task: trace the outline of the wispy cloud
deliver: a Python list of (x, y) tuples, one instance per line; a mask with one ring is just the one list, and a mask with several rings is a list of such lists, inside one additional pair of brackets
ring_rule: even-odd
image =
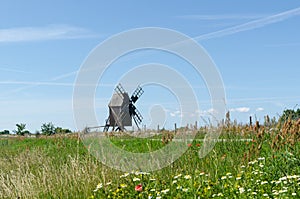
[(77, 69), (76, 71), (74, 71), (60, 75), (59, 75), (55, 77), (51, 78), (51, 81), (55, 81), (63, 79), (69, 77), (77, 75), (78, 71)]
[(20, 85), (37, 86), (42, 86), (40, 85), (47, 86), (74, 86), (74, 84), (72, 83), (66, 83), (50, 82), (46, 82), (30, 81), (0, 81), (0, 86), (1, 84), (4, 85)]
[(252, 19), (256, 19), (261, 18), (267, 16), (264, 14), (265, 15), (261, 14), (225, 14), (223, 15), (186, 15), (178, 16), (178, 18), (186, 19), (199, 20), (210, 20), (208, 21), (215, 20), (231, 20)]
[(38, 41), (47, 40), (68, 39), (74, 39), (79, 38), (94, 37), (97, 35), (91, 32), (91, 31), (84, 28), (67, 25), (47, 25), (49, 26), (37, 27), (21, 27), (6, 29), (0, 29), (0, 42), (15, 42)]
[[(75, 85), (73, 82), (71, 83), (56, 82), (50, 81), (0, 81), (0, 85), (18, 85), (31, 86), (29, 87), (25, 87), (25, 89), (34, 87), (35, 86), (68, 86), (72, 87), (78, 85), (76, 86), (82, 86), (93, 87), (98, 85), (92, 84), (77, 84)], [(111, 87), (116, 85), (114, 84), (101, 84), (97, 86), (104, 87)]]
[(22, 70), (17, 69), (7, 68), (0, 67), (0, 71), (8, 72), (19, 73), (24, 73), (22, 74), (26, 73), (30, 73), (30, 72)]
[(293, 9), (280, 13), (259, 19), (251, 21), (246, 23), (221, 30), (206, 34), (204, 34), (194, 38), (194, 39), (199, 40), (205, 40), (213, 38), (221, 37), (234, 34), (241, 32), (255, 29), (263, 27), (267, 25), (277, 23), (283, 21), (292, 17), (300, 15), (300, 7)]
[(263, 46), (268, 47), (272, 47), (270, 48), (275, 47), (281, 47), (279, 48), (284, 47), (296, 47), (300, 46), (300, 42), (294, 42), (292, 43), (285, 43), (271, 44), (267, 44)]

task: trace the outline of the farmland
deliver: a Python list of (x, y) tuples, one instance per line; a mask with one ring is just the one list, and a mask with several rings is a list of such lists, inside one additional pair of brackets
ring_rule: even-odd
[[(300, 120), (293, 120), (289, 119), (283, 122), (265, 126), (230, 125), (222, 129), (221, 141), (217, 142), (213, 150), (206, 157), (199, 159), (198, 152), (203, 145), (203, 139), (206, 129), (202, 128), (194, 130), (197, 138), (191, 142), (187, 142), (188, 149), (178, 160), (161, 170), (150, 172), (139, 171), (125, 172), (118, 171), (104, 165), (89, 153), (89, 149), (84, 146), (77, 134), (42, 136), (38, 138), (26, 138), (21, 136), (1, 138), (0, 143), (1, 150), (0, 159), (0, 198), (146, 198), (285, 198), (300, 197)], [(160, 135), (150, 138), (134, 138), (125, 135), (121, 136), (107, 135), (114, 145), (131, 152), (141, 152), (154, 151), (163, 147), (172, 141), (173, 131), (162, 131)], [(234, 141), (230, 142), (225, 140), (238, 140), (242, 138), (248, 139), (243, 141)]]

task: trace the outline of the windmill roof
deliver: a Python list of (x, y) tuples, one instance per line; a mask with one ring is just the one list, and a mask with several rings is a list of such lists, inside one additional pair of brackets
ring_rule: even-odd
[(120, 107), (124, 105), (122, 104), (129, 103), (129, 98), (128, 93), (124, 93), (118, 94), (119, 93), (114, 93), (110, 101), (108, 106), (111, 107)]

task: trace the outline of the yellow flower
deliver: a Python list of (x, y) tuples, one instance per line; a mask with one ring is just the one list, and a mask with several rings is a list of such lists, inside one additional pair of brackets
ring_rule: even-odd
[(121, 189), (122, 188), (126, 188), (128, 186), (125, 184), (120, 184)]
[(120, 176), (120, 178), (124, 178), (128, 176), (130, 174), (128, 173), (124, 173), (124, 174)]

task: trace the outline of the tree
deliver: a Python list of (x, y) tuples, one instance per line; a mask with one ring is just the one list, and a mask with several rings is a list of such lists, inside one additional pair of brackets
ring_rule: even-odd
[(50, 122), (51, 123), (46, 123), (42, 124), (41, 129), (42, 134), (47, 135), (51, 135), (55, 134), (55, 126)]
[(20, 123), (21, 124), (16, 124), (16, 128), (18, 128), (12, 132), (16, 133), (18, 135), (24, 136), (25, 134), (29, 134), (31, 133), (27, 130), (26, 129), (26, 124)]
[(55, 133), (60, 134), (62, 134), (71, 133), (72, 131), (68, 129), (64, 129), (61, 127), (56, 127), (55, 129)]
[(11, 133), (8, 131), (10, 130), (2, 130), (4, 131), (0, 131), (0, 135), (3, 135)]
[(289, 119), (293, 120), (297, 120), (300, 119), (300, 109), (298, 108), (297, 110), (289, 109), (284, 110), (282, 115), (280, 116), (279, 120), (280, 122), (284, 122)]

